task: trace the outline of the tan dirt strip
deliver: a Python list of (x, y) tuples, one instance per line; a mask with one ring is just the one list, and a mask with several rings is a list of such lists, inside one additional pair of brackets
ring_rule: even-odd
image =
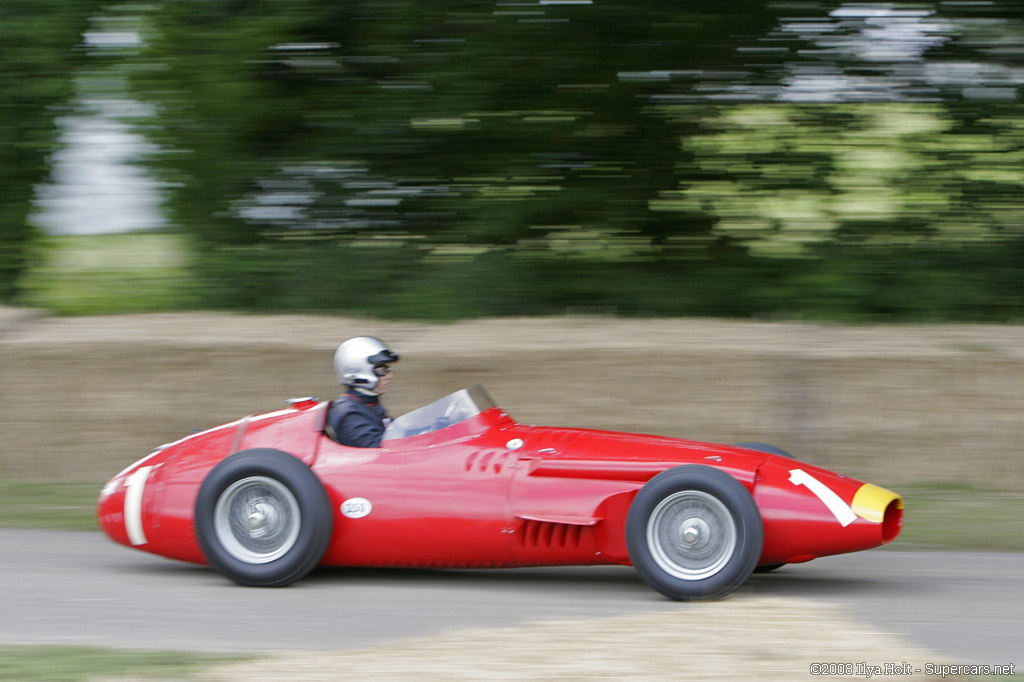
[[(910, 645), (898, 635), (880, 630), (850, 617), (835, 606), (817, 601), (741, 594), (721, 602), (684, 604), (674, 612), (603, 619), (537, 623), (519, 627), (469, 630), (407, 640), (390, 645), (333, 653), (314, 652), (279, 654), (211, 669), (203, 676), (219, 682), (366, 680), (377, 682), (434, 682), (614, 680), (620, 682), (659, 680), (770, 680), (835, 679), (836, 675), (812, 675), (814, 664), (844, 664), (855, 673), (847, 677), (863, 679), (871, 672), (881, 679), (886, 665), (911, 665), (912, 679), (940, 679), (926, 674), (927, 665), (949, 664), (941, 655)], [(358, 623), (338, 622), (338, 628), (358, 627)]]

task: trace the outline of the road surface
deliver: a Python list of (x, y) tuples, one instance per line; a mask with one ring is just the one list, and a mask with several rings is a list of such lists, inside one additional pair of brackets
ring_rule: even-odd
[[(684, 610), (694, 605), (669, 601), (643, 585), (630, 567), (585, 567), (475, 571), (322, 569), (287, 589), (239, 588), (205, 567), (184, 564), (115, 545), (98, 533), (0, 529), (4, 560), (0, 565), (0, 644), (71, 644), (123, 648), (239, 652), (351, 649), (455, 629), (484, 628), (563, 619), (583, 620)], [(1024, 554), (945, 552), (910, 552), (885, 549), (827, 558), (752, 577), (728, 602), (766, 596), (812, 600), (836, 605), (848, 615), (925, 648), (966, 663), (1024, 665)]]

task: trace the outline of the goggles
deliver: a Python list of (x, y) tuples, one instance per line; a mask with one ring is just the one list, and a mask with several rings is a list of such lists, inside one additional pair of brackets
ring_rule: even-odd
[(386, 376), (392, 372), (392, 368), (387, 365), (378, 365), (373, 367), (373, 372), (375, 376), (380, 377)]

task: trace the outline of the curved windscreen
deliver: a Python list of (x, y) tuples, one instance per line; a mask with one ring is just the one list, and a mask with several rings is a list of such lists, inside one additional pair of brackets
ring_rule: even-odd
[(386, 441), (436, 431), (468, 419), (496, 406), (492, 398), (482, 386), (476, 385), (469, 388), (458, 391), (425, 406), (402, 415), (391, 422), (386, 429), (382, 440)]

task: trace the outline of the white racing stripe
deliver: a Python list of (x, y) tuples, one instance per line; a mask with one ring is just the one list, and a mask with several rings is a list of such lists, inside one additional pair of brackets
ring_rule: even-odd
[(126, 493), (124, 503), (124, 521), (129, 540), (132, 545), (142, 545), (148, 542), (143, 530), (142, 521), (142, 502), (144, 488), (150, 472), (155, 467), (147, 466), (140, 468), (125, 480)]
[(856, 513), (832, 490), (816, 478), (801, 469), (792, 469), (789, 480), (793, 485), (803, 485), (822, 501), (835, 517), (840, 524), (845, 527), (852, 523), (857, 517)]

